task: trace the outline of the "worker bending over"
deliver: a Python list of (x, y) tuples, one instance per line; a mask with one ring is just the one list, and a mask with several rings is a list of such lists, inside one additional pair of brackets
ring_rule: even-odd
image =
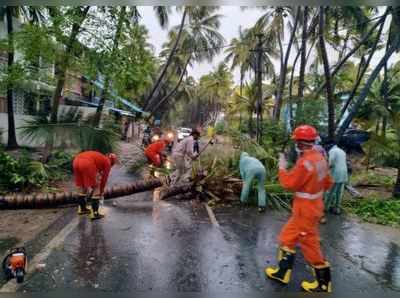
[(162, 138), (162, 139), (151, 144), (145, 149), (145, 154), (148, 159), (148, 161), (152, 164), (157, 167), (161, 167), (163, 163), (163, 161), (166, 157), (166, 154), (163, 152), (166, 150), (167, 146), (171, 141), (169, 138)]
[(279, 262), (277, 267), (269, 267), (265, 269), (265, 273), (269, 278), (288, 284), (290, 280), (296, 252), (296, 245), (299, 245), (305, 259), (312, 267), (316, 280), (312, 282), (303, 281), (301, 285), (304, 290), (310, 292), (331, 292), (331, 281), (330, 266), (322, 254), (320, 246), (319, 226), (319, 222), (323, 214), (323, 195), (333, 184), (329, 171), (327, 162), (322, 155), (318, 151), (314, 149), (314, 142), (318, 136), (316, 129), (312, 126), (304, 125), (296, 128), (293, 135), (299, 157), (295, 165), (291, 170), (286, 170), (287, 162), (285, 156), (281, 153), (279, 163), (279, 179), (280, 183), (284, 188), (294, 192), (292, 210), (292, 214), (289, 220), (283, 228), (279, 236), (279, 241), (280, 245), (278, 259)]
[[(98, 219), (104, 217), (99, 211), (99, 207), (100, 199), (103, 198), (105, 186), (107, 182), (111, 168), (117, 162), (117, 156), (112, 153), (105, 155), (96, 151), (87, 151), (77, 154), (73, 161), (73, 170), (76, 186), (81, 189), (78, 202), (79, 206), (78, 210), (78, 214), (87, 214), (91, 213), (91, 219)], [(86, 204), (89, 199), (92, 203), (92, 210), (88, 209)], [(97, 187), (99, 187), (99, 193), (95, 195), (94, 194)], [(100, 184), (97, 180), (98, 176), (100, 179)]]
[(255, 179), (257, 183), (258, 197), (258, 212), (264, 212), (266, 207), (266, 195), (265, 188), (266, 174), (266, 170), (263, 164), (257, 159), (253, 157), (249, 156), (249, 154), (245, 152), (242, 152), (240, 158), (240, 172), (243, 182), (243, 186), (240, 199), (241, 203), (247, 203), (249, 194), (252, 184), (253, 180)]
[(194, 143), (199, 140), (200, 136), (199, 130), (193, 129), (190, 135), (182, 140), (181, 142), (177, 143), (173, 150), (172, 157), (176, 170), (174, 174), (175, 176), (173, 183), (177, 183), (182, 177), (186, 173), (186, 169), (185, 158), (189, 158), (193, 161), (198, 155), (194, 151)]

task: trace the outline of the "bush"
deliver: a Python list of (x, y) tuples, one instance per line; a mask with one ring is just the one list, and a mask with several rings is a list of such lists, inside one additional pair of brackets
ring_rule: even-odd
[(26, 151), (22, 152), (21, 156), (18, 160), (3, 151), (0, 154), (0, 192), (13, 191), (19, 191), (31, 188), (43, 187), (49, 181), (49, 176), (43, 163), (31, 159)]
[(57, 181), (62, 180), (72, 173), (72, 166), (73, 154), (69, 152), (63, 151), (59, 150), (61, 151), (56, 151), (52, 153), (49, 159), (48, 163), (46, 163), (45, 167), (49, 175), (49, 180), (53, 181)]
[(225, 123), (222, 121), (218, 122), (215, 126), (215, 132), (218, 134), (223, 134), (225, 131)]
[(386, 187), (392, 187), (395, 183), (395, 176), (379, 175), (373, 171), (361, 171), (363, 172), (358, 172), (352, 175), (351, 178), (351, 183), (356, 186), (359, 184), (374, 185), (376, 185)]
[(47, 164), (34, 160), (30, 157), (28, 152), (23, 150), (19, 158), (15, 158), (3, 151), (0, 151), (0, 192), (16, 192), (23, 191), (23, 192), (48, 186), (50, 182), (62, 180), (66, 178), (71, 172), (71, 168), (72, 154), (61, 151), (57, 151), (52, 154), (48, 163)]
[(398, 226), (400, 225), (400, 200), (392, 199), (388, 200), (384, 200), (376, 198), (370, 198), (366, 200), (346, 201), (345, 207), (349, 212), (354, 213), (360, 217), (364, 220), (368, 222), (376, 223), (385, 225)]

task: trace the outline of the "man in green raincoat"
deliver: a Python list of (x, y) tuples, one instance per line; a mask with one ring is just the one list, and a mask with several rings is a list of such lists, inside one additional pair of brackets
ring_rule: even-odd
[(346, 154), (343, 150), (333, 143), (331, 148), (328, 153), (329, 157), (329, 163), (331, 174), (335, 182), (334, 186), (331, 189), (327, 194), (325, 198), (325, 211), (338, 215), (342, 212), (340, 207), (344, 192), (345, 185), (348, 181), (348, 171), (347, 167)]
[(249, 194), (251, 188), (252, 182), (255, 179), (257, 183), (258, 199), (258, 212), (264, 212), (266, 207), (266, 195), (265, 188), (266, 174), (266, 170), (263, 164), (257, 159), (253, 157), (249, 156), (249, 154), (245, 152), (242, 152), (240, 158), (240, 172), (243, 182), (243, 186), (240, 199), (241, 203), (247, 203)]

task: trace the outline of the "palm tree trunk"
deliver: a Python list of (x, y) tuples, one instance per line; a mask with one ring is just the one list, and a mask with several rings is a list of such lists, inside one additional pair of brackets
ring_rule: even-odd
[(79, 33), (82, 24), (85, 19), (90, 8), (90, 6), (86, 6), (82, 11), (80, 7), (76, 8), (79, 10), (78, 16), (79, 14), (79, 20), (73, 23), (72, 29), (69, 37), (67, 42), (65, 51), (62, 55), (61, 59), (59, 59), (60, 63), (60, 67), (58, 72), (56, 76), (56, 80), (57, 82), (55, 91), (53, 95), (52, 102), (51, 117), (50, 119), (52, 123), (56, 123), (58, 116), (58, 110), (60, 102), (61, 94), (65, 83), (66, 75), (67, 70), (69, 66), (69, 62), (71, 58), (74, 44)]
[(378, 76), (381, 70), (395, 51), (397, 50), (400, 45), (400, 36), (397, 34), (393, 43), (382, 58), (373, 71), (370, 75), (365, 85), (361, 91), (359, 96), (353, 105), (351, 110), (346, 118), (342, 124), (338, 132), (338, 140), (342, 137), (344, 132), (348, 127), (356, 114), (359, 108), (366, 98), (373, 83)]
[[(380, 20), (376, 22), (357, 45), (343, 57), (343, 58), (334, 68), (331, 73), (331, 76), (334, 77), (341, 68), (347, 61), (348, 59), (352, 57), (354, 53), (358, 51), (362, 45), (363, 45), (369, 40), (370, 36), (374, 33), (376, 28), (384, 21), (385, 17), (384, 15)], [(326, 88), (325, 83), (326, 85), (326, 82), (320, 86), (315, 92), (315, 96), (317, 96)]]
[(368, 58), (364, 66), (359, 74), (355, 85), (354, 86), (350, 95), (342, 109), (340, 117), (338, 119), (337, 124), (338, 124), (346, 111), (348, 107), (354, 98), (358, 89), (358, 88), (361, 83), (363, 77), (366, 72), (375, 53), (381, 37), (385, 22), (383, 20), (380, 27), (376, 38), (375, 41)]
[[(289, 120), (290, 126), (293, 122), (293, 93), (294, 75), (295, 69), (299, 58), (301, 53), (301, 49), (300, 49), (297, 54), (293, 64), (290, 77), (289, 88), (289, 100), (288, 104), (289, 112)], [(298, 96), (297, 97), (297, 105), (299, 101), (300, 100)]]
[[(111, 81), (110, 77), (111, 73), (107, 72), (105, 77), (104, 84), (99, 103), (98, 107), (97, 107), (93, 125), (95, 126), (99, 126), (101, 118), (101, 115), (103, 110), (107, 95), (108, 95)], [(119, 41), (121, 36), (123, 25), (125, 20), (126, 12), (126, 7), (122, 6), (119, 14), (117, 27), (113, 42), (113, 47), (111, 53), (111, 61), (112, 61), (116, 60), (114, 58), (116, 55), (119, 44)]]
[(319, 24), (319, 41), (320, 49), (323, 63), (326, 85), (327, 100), (328, 110), (328, 137), (330, 141), (334, 141), (335, 137), (335, 113), (334, 100), (334, 96), (330, 71), (329, 62), (326, 49), (324, 35), (324, 9), (321, 5), (320, 9)]
[[(8, 136), (7, 149), (12, 150), (18, 148), (18, 145), (16, 137), (15, 124), (13, 104), (13, 84), (8, 79), (7, 88), (7, 102), (8, 124)], [(13, 30), (12, 9), (9, 5), (6, 8), (8, 46), (8, 75), (11, 75), (12, 68), (14, 63), (14, 45)]]
[[(388, 87), (389, 89), (388, 83), (387, 71), (388, 72), (387, 66), (387, 62), (384, 66), (384, 75), (382, 84), (382, 88), (381, 92), (383, 97), (384, 106), (387, 111), (388, 108)], [(385, 137), (386, 135), (386, 131), (388, 119), (389, 118), (385, 115), (384, 114), (382, 121), (382, 136)]]
[(149, 117), (151, 117), (163, 103), (167, 101), (171, 96), (175, 94), (176, 90), (177, 91), (183, 80), (183, 78), (187, 70), (187, 67), (191, 59), (191, 55), (190, 55), (186, 62), (183, 70), (179, 78), (178, 82), (172, 90), (166, 95), (156, 104), (154, 108), (151, 109), (151, 112)]
[[(79, 193), (67, 192), (62, 193), (43, 193), (23, 195), (12, 195), (0, 196), (0, 209), (18, 209), (52, 208), (63, 205), (70, 204), (74, 204), (78, 203)], [(114, 186), (105, 190), (104, 197), (106, 200), (143, 192), (156, 189), (163, 185), (162, 181), (158, 179), (151, 179), (147, 180), (139, 181), (123, 186)]]
[(171, 63), (174, 55), (178, 46), (183, 30), (184, 27), (187, 14), (187, 10), (185, 7), (183, 14), (177, 37), (174, 45), (170, 52), (166, 62), (162, 69), (160, 74), (149, 95), (146, 100), (144, 107), (146, 111), (149, 107), (149, 103), (150, 103), (153, 96), (156, 91), (161, 83), (161, 82), (165, 75), (167, 70)]
[[(303, 111), (304, 92), (305, 86), (305, 70), (312, 50), (315, 44), (315, 41), (313, 41), (307, 53), (307, 40), (310, 35), (315, 29), (318, 24), (318, 19), (317, 14), (312, 18), (311, 24), (309, 28), (307, 27), (308, 19), (309, 8), (307, 6), (304, 8), (303, 29), (302, 33), (301, 50), (301, 56), (299, 74), (298, 96), (298, 100), (296, 110), (296, 115), (302, 115)], [(292, 126), (295, 126), (295, 121), (292, 120)], [(293, 115), (291, 117), (293, 120)]]
[(298, 59), (301, 55), (301, 51), (300, 49), (297, 53), (294, 61), (293, 64), (290, 76), (289, 85), (289, 99), (291, 99), (293, 94), (293, 93), (294, 75), (296, 66), (298, 61)]
[(304, 8), (303, 26), (301, 48), (301, 57), (300, 64), (299, 77), (298, 96), (300, 101), (303, 99), (305, 86), (305, 78), (306, 58), (307, 50), (306, 48), (308, 35), (307, 32), (308, 12), (308, 8), (306, 5)]
[(252, 138), (254, 136), (253, 129), (253, 125), (254, 127), (253, 122), (253, 108), (249, 108), (249, 119), (248, 126), (249, 134)]
[(298, 24), (300, 15), (301, 7), (298, 7), (295, 20), (293, 27), (288, 45), (285, 56), (285, 61), (284, 59), (283, 67), (280, 72), (280, 77), (279, 84), (276, 101), (275, 104), (274, 113), (274, 117), (272, 118), (276, 121), (279, 121), (280, 117), (282, 102), (284, 89), (285, 87), (286, 77), (288, 62), (291, 50)]

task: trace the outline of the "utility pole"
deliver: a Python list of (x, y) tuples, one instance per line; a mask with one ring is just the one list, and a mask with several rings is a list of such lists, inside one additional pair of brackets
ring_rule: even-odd
[(255, 80), (256, 86), (256, 118), (257, 116), (256, 123), (256, 137), (257, 143), (261, 143), (262, 129), (262, 74), (262, 70), (263, 46), (262, 48), (263, 41), (262, 39), (264, 35), (260, 33), (256, 35), (258, 40), (257, 45), (255, 50), (256, 54)]

